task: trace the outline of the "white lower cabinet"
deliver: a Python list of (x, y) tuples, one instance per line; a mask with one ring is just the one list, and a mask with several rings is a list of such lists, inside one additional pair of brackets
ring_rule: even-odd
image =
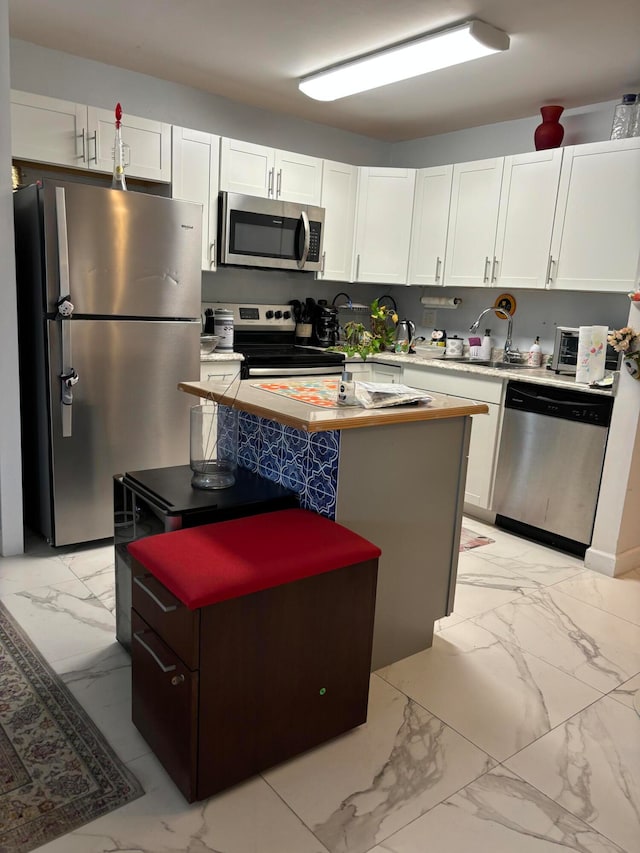
[(430, 392), (449, 395), (486, 403), (489, 410), (488, 414), (473, 416), (465, 492), (465, 503), (487, 510), (492, 509), (493, 491), (503, 412), (502, 402), (503, 394), (503, 383), (502, 379), (483, 376), (460, 375), (444, 370), (405, 366), (402, 380), (404, 384)]
[(221, 361), (217, 362), (201, 362), (200, 369), (200, 381), (205, 382), (209, 381), (229, 384), (239, 377), (240, 371), (240, 361)]
[(386, 382), (395, 383), (397, 384), (402, 382), (402, 367), (393, 365), (373, 363), (371, 365), (371, 381), (381, 383)]

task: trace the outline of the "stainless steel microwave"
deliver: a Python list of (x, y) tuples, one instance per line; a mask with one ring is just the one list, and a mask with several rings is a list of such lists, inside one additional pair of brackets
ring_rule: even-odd
[(321, 269), (325, 210), (319, 207), (228, 192), (221, 192), (219, 198), (219, 264), (294, 270), (317, 271)]
[[(579, 328), (575, 327), (564, 327), (558, 326), (556, 330), (555, 343), (551, 365), (551, 369), (558, 373), (576, 373), (577, 365), (577, 360)], [(607, 345), (605, 370), (620, 370), (621, 354), (615, 351), (611, 346)]]

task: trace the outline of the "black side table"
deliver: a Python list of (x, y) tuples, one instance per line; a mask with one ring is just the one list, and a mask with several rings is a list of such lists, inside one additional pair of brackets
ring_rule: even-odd
[(126, 547), (129, 543), (147, 536), (210, 523), (298, 506), (298, 496), (295, 492), (238, 467), (234, 486), (218, 490), (198, 490), (191, 486), (192, 471), (188, 465), (170, 467), (131, 472), (114, 476), (114, 534), (116, 613), (116, 636), (121, 645), (130, 652), (131, 646), (131, 559)]

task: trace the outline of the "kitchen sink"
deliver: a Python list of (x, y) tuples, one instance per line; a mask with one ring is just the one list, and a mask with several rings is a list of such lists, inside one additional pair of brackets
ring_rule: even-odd
[(493, 368), (505, 370), (533, 369), (535, 366), (523, 363), (492, 362), (485, 362), (485, 365)]
[(492, 361), (473, 358), (466, 356), (448, 357), (444, 356), (441, 363), (451, 362), (495, 368), (501, 370), (509, 370), (532, 369), (533, 366), (526, 363), (511, 363), (499, 361)]

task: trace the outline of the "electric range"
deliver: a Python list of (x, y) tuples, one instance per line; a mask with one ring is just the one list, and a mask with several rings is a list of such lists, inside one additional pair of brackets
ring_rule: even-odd
[(243, 303), (208, 303), (204, 308), (224, 308), (233, 312), (234, 330), (234, 351), (243, 354), (244, 360), (241, 364), (241, 378), (272, 378), (311, 375), (341, 375), (343, 368), (345, 354), (296, 345), (295, 340), (296, 323), (290, 305)]

